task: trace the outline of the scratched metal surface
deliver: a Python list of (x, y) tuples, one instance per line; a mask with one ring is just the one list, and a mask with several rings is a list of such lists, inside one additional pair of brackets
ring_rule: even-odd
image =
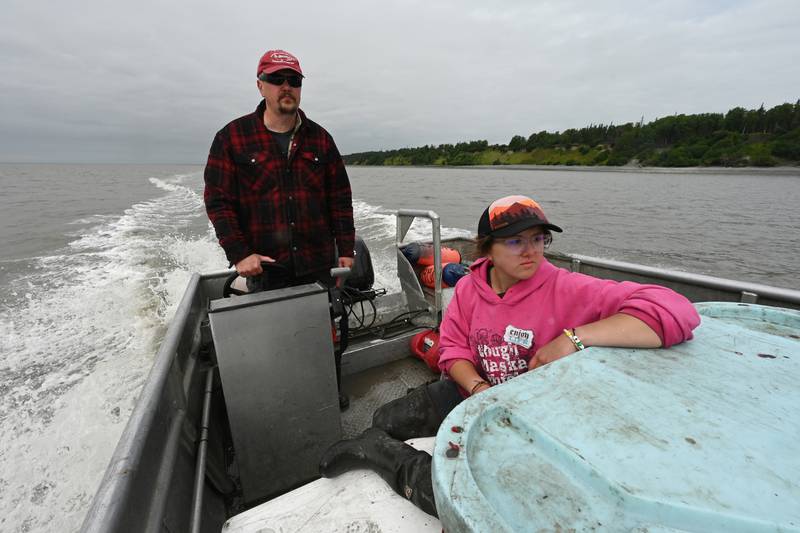
[(371, 426), (372, 416), (376, 409), (390, 401), (405, 395), (408, 389), (416, 387), (426, 382), (437, 378), (421, 360), (408, 357), (398, 361), (349, 376), (343, 377), (343, 388), (350, 398), (350, 407), (341, 414), (343, 438), (352, 438)]

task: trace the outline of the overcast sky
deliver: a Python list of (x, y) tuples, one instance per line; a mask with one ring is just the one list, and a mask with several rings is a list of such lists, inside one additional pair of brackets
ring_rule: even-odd
[(266, 49), (281, 48), (297, 55), (306, 74), (301, 107), (333, 135), (342, 153), (487, 139), (491, 143), (507, 143), (513, 135), (580, 127), (593, 123), (624, 123), (678, 113), (723, 112), (734, 106), (767, 107), (800, 99), (800, 0), (547, 1), (313, 1), (80, 1), (2, 0), (3, 29), (0, 35), (0, 161), (65, 162), (204, 163), (213, 134), (232, 119), (252, 111), (259, 101), (254, 74), (259, 57)]

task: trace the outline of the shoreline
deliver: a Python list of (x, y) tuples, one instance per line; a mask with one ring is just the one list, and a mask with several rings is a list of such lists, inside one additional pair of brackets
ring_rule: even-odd
[[(548, 165), (519, 164), (499, 165), (355, 165), (345, 163), (346, 167), (353, 168), (402, 168), (479, 170), (494, 169), (532, 171), (547, 171), (633, 173), (672, 174), (725, 175), (755, 175), (800, 177), (800, 166), (750, 167), (655, 167), (627, 165), (623, 166)], [(12, 162), (2, 161), (0, 165), (11, 166), (142, 166), (190, 166), (204, 167), (206, 163), (94, 163)]]
[(426, 168), (457, 169), (466, 170), (471, 169), (480, 170), (493, 169), (516, 170), (555, 171), (586, 172), (605, 172), (675, 174), (717, 174), (750, 175), (754, 174), (772, 176), (791, 176), (800, 178), (800, 166), (752, 167), (661, 167), (627, 166), (612, 167), (604, 166), (556, 165), (535, 165), (518, 164), (514, 165), (345, 165), (352, 168)]

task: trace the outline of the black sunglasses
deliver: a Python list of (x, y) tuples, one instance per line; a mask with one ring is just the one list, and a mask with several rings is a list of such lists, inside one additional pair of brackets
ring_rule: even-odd
[(280, 87), (284, 82), (288, 82), (289, 86), (294, 88), (298, 88), (302, 86), (302, 76), (294, 74), (290, 75), (280, 74), (277, 73), (267, 74), (262, 73), (259, 77), (260, 80)]

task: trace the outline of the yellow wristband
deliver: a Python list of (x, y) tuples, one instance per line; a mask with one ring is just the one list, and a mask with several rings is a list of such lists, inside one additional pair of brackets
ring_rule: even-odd
[(565, 335), (566, 335), (576, 348), (578, 351), (586, 349), (579, 337), (575, 333), (574, 329), (571, 330), (565, 329), (563, 331)]

